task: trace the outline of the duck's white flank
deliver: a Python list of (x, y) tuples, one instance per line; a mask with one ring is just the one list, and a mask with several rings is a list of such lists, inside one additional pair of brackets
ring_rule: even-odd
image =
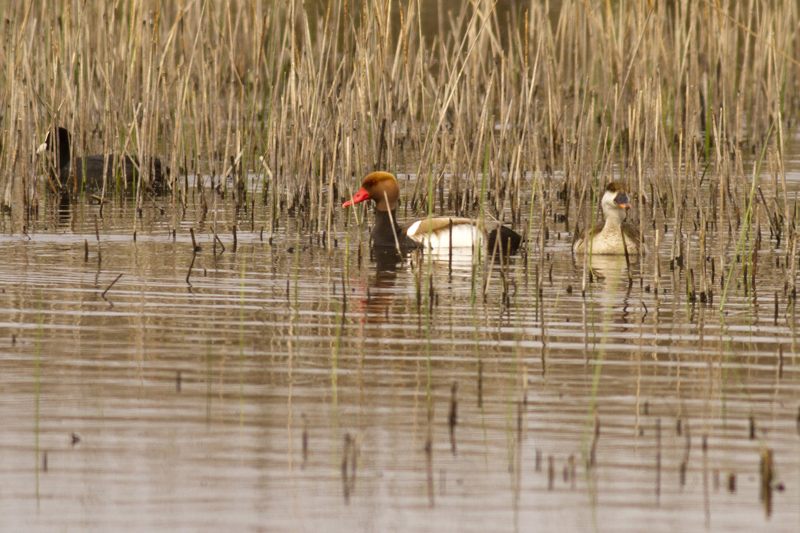
[(452, 232), (449, 227), (444, 227), (431, 232), (430, 235), (425, 231), (421, 231), (420, 226), (426, 221), (423, 219), (413, 223), (407, 230), (407, 235), (412, 239), (423, 244), (426, 247), (430, 246), (431, 249), (465, 248), (482, 247), (484, 244), (484, 232), (479, 229), (475, 224), (469, 223), (456, 223), (452, 225)]

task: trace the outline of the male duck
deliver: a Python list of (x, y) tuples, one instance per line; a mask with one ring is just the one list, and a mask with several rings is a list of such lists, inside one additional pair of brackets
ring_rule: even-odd
[(488, 221), (482, 223), (468, 218), (436, 217), (419, 219), (403, 226), (397, 224), (396, 211), (399, 195), (399, 188), (395, 178), (391, 173), (379, 171), (371, 173), (364, 178), (358, 192), (348, 201), (343, 204), (343, 208), (371, 199), (376, 202), (376, 221), (371, 233), (372, 245), (378, 247), (399, 247), (405, 249), (423, 246), (435, 252), (447, 252), (450, 248), (475, 249), (484, 247), (490, 255), (497, 245), (504, 254), (514, 253), (520, 246), (522, 237), (514, 231), (498, 222)]

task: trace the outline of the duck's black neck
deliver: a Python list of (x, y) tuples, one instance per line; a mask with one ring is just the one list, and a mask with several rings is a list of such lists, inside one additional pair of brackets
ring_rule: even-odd
[[(398, 241), (401, 248), (407, 248), (416, 245), (401, 229), (397, 223), (396, 210), (390, 211), (375, 210), (375, 224), (372, 230), (371, 235), (372, 245), (378, 247), (397, 247)], [(397, 242), (395, 239), (395, 234), (397, 237)]]
[(71, 154), (71, 136), (65, 128), (59, 127), (57, 130), (56, 141), (50, 148), (55, 151), (59, 164), (60, 169), (70, 166)]

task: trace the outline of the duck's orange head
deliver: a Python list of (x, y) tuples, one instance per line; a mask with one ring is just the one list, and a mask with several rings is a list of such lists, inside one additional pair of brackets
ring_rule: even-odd
[(390, 173), (382, 171), (369, 173), (362, 181), (361, 187), (353, 197), (342, 205), (343, 208), (371, 199), (376, 202), (378, 210), (383, 211), (395, 210), (399, 196), (399, 188), (395, 177)]

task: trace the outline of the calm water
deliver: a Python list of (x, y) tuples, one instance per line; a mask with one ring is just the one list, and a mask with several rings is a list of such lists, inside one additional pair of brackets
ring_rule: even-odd
[[(596, 259), (594, 277), (582, 295), (583, 263), (572, 254), (563, 224), (551, 224), (543, 258), (537, 248), (504, 266), (413, 257), (371, 256), (365, 244), (367, 229), (352, 225), (347, 235), (342, 211), (334, 248), (285, 215), (271, 236), (264, 208), (239, 215), (236, 251), (230, 229), (236, 215), (232, 205), (222, 205), (216, 214), (222, 244), (214, 250), (211, 225), (165, 201), (147, 202), (139, 219), (130, 205), (80, 206), (59, 215), (44, 207), (24, 231), (17, 214), (2, 216), (0, 295), (0, 418), (4, 421), (0, 439), (0, 527), (5, 531), (277, 531), (508, 531), (523, 530), (632, 531), (711, 530), (715, 531), (796, 530), (800, 524), (798, 409), (800, 405), (795, 309), (785, 297), (785, 252), (764, 232), (756, 289), (732, 282), (722, 316), (719, 267), (714, 282), (715, 304), (686, 301), (686, 269), (669, 268), (669, 229), (659, 251), (627, 269), (623, 259)], [(775, 479), (769, 505), (761, 498), (760, 456), (767, 448), (773, 452)], [(713, 249), (735, 247), (726, 232), (718, 232)], [(187, 283), (192, 257), (191, 226), (201, 245)], [(658, 260), (661, 290), (656, 294), (654, 272)]]

